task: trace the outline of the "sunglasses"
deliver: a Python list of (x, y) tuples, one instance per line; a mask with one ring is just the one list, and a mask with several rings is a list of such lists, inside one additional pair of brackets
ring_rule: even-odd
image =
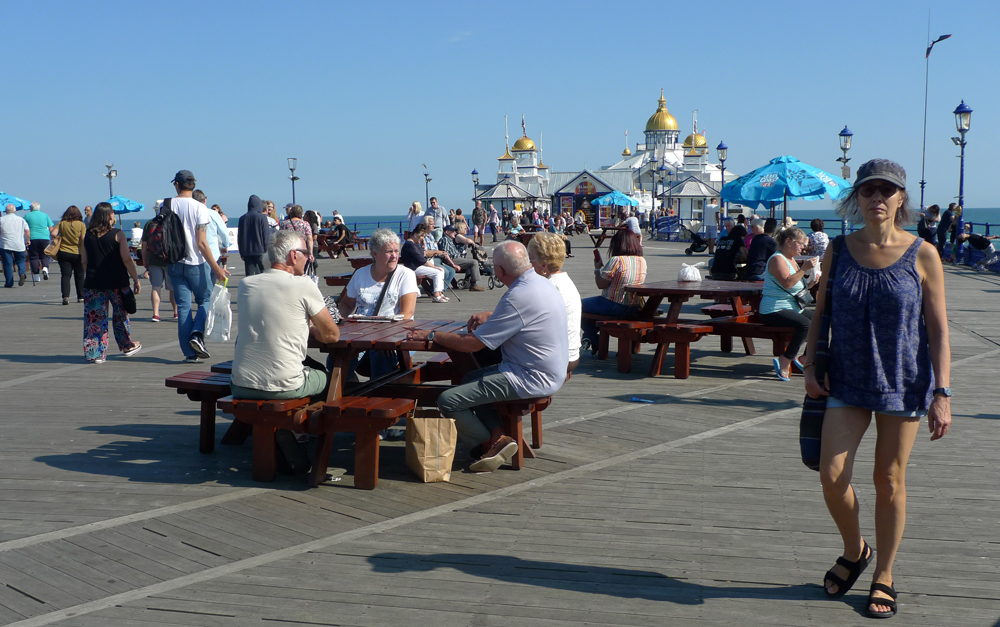
[(896, 185), (886, 182), (878, 184), (872, 183), (867, 183), (863, 184), (857, 189), (860, 196), (867, 198), (872, 197), (877, 190), (883, 198), (888, 198), (896, 194), (899, 188)]
[(309, 253), (309, 251), (305, 249), (294, 249), (290, 252), (296, 252), (300, 253), (305, 256), (308, 257)]

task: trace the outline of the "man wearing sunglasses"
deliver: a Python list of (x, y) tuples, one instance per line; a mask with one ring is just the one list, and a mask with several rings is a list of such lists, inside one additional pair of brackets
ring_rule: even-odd
[(317, 285), (303, 275), (310, 254), (301, 235), (291, 230), (281, 230), (274, 234), (268, 243), (267, 252), (271, 267), (268, 271), (243, 279), (238, 286), (238, 332), (233, 362), (231, 386), (234, 398), (253, 399), (290, 399), (324, 395), (329, 382), (329, 375), (320, 363), (307, 357), (307, 348), (310, 337), (326, 344), (339, 340), (339, 330), (327, 308)]

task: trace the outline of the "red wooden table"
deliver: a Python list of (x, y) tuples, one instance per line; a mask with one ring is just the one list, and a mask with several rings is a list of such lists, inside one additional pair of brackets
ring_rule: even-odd
[(588, 231), (589, 236), (593, 242), (595, 248), (600, 248), (606, 239), (613, 237), (617, 232), (629, 228), (626, 226), (613, 226), (611, 227), (601, 227), (601, 233), (597, 234), (593, 231)]

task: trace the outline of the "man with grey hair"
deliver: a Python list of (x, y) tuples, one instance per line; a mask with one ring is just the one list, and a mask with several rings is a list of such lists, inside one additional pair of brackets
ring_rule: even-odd
[(767, 264), (771, 256), (777, 252), (777, 244), (774, 237), (778, 222), (773, 218), (764, 219), (756, 218), (751, 223), (753, 237), (749, 246), (744, 271), (744, 279), (750, 281), (761, 281), (765, 280)]
[(511, 459), (517, 452), (517, 442), (502, 431), (501, 420), (491, 404), (496, 401), (545, 397), (554, 394), (565, 381), (568, 362), (568, 335), (565, 305), (557, 288), (548, 280), (533, 271), (525, 247), (518, 242), (503, 242), (493, 250), (496, 278), (509, 288), (493, 311), (474, 314), (468, 321), (468, 334), (410, 330), (408, 338), (423, 340), (428, 339), (449, 350), (471, 353), (484, 349), (501, 349), (501, 364), (469, 372), (463, 379), (463, 384), (446, 390), (439, 397), (438, 406), (444, 416), (455, 419), (459, 435), (464, 442), (478, 445), (470, 451), (473, 461), (469, 469), (474, 472), (492, 472)]
[(16, 214), (16, 207), (12, 204), (7, 204), (5, 213), (0, 219), (0, 253), (5, 280), (4, 288), (13, 288), (15, 267), (19, 277), (18, 285), (23, 286), (26, 280), (26, 268), (25, 263), (27, 247), (30, 241), (30, 229), (26, 221)]
[(310, 336), (323, 344), (339, 340), (339, 330), (327, 308), (317, 285), (303, 275), (310, 254), (301, 235), (291, 230), (280, 230), (271, 237), (267, 248), (270, 270), (243, 279), (237, 288), (238, 332), (233, 362), (231, 387), (234, 398), (253, 399), (285, 399), (311, 397), (322, 394), (329, 384), (329, 375), (318, 362), (307, 360), (307, 349)]
[(28, 258), (34, 280), (37, 281), (41, 278), (48, 281), (50, 257), (43, 252), (49, 246), (52, 232), (56, 225), (47, 214), (40, 211), (40, 206), (38, 202), (31, 202), (29, 211), (23, 218), (30, 228), (30, 243), (28, 249)]

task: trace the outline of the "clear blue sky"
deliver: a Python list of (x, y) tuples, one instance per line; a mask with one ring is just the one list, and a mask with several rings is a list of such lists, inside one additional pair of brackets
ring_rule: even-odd
[(449, 208), (470, 206), (472, 168), (491, 180), (504, 147), (503, 115), (510, 116), (511, 142), (519, 136), (522, 112), (532, 140), (544, 133), (544, 162), (558, 172), (615, 163), (628, 131), (633, 150), (662, 88), (685, 137), (694, 108), (713, 148), (721, 139), (730, 147), (727, 169), (741, 174), (785, 153), (837, 173), (838, 133), (846, 123), (855, 134), (851, 168), (872, 157), (889, 157), (905, 165), (912, 194), (918, 199), (928, 8), (931, 12), (931, 36), (954, 34), (931, 54), (927, 134), (927, 204), (948, 202), (958, 193), (958, 162), (952, 111), (963, 98), (974, 110), (966, 162), (966, 207), (1000, 207), (990, 155), (1000, 139), (997, 116), (1000, 4), (994, 0), (954, 2), (583, 2), (146, 2), (20, 2), (1, 0), (7, 38), (0, 62), (6, 93), (1, 106), (5, 148), (0, 159), (0, 190), (38, 202), (50, 213), (107, 199), (106, 159), (119, 170), (114, 192), (147, 203), (172, 193), (171, 178), (178, 168), (193, 170), (206, 194), (232, 217), (243, 213), (253, 192), (281, 206), (292, 199), (285, 158), (299, 158), (297, 201), (305, 207), (349, 215), (403, 213), (412, 200), (424, 200), (423, 162), (433, 178), (430, 190)]

